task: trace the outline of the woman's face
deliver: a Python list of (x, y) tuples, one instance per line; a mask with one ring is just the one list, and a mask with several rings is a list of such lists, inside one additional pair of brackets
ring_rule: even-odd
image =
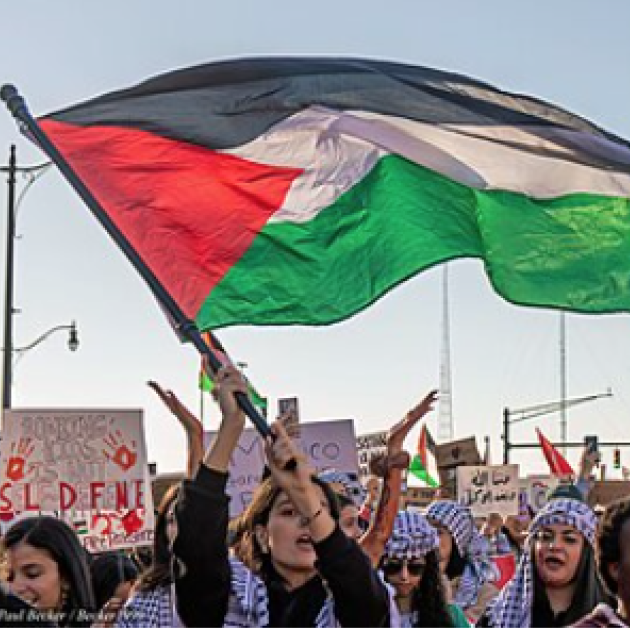
[(424, 558), (405, 559), (389, 558), (383, 562), (382, 568), (385, 579), (396, 589), (396, 597), (401, 598), (405, 598), (410, 596), (415, 588), (420, 584), (426, 563)]
[[(293, 574), (314, 574), (316, 556), (309, 530), (304, 521), (285, 492), (280, 492), (272, 506), (267, 525), (258, 527), (256, 535), (260, 546), (265, 551), (270, 553), (273, 565), (280, 575), (290, 583)], [(323, 509), (330, 510), (329, 504), (321, 488), (316, 486)]]
[(584, 544), (584, 536), (574, 528), (567, 525), (550, 525), (537, 532), (534, 547), (535, 564), (539, 577), (545, 586), (552, 588), (564, 587), (574, 581), (580, 561)]
[(43, 611), (55, 611), (61, 609), (62, 591), (62, 581), (57, 563), (46, 550), (34, 547), (26, 543), (19, 543), (7, 551), (8, 579), (11, 589), (16, 595), (37, 609)]
[(527, 519), (517, 516), (507, 516), (504, 522), (504, 526), (510, 533), (515, 542), (522, 547), (527, 536), (527, 528), (528, 524)]
[(357, 540), (361, 537), (362, 531), (359, 525), (358, 514), (358, 510), (356, 506), (352, 505), (347, 505), (340, 510), (339, 525), (341, 530), (345, 533), (347, 537), (352, 539)]
[(451, 534), (447, 527), (435, 519), (429, 518), (429, 523), (437, 530), (439, 537), (439, 559), (440, 569), (443, 573), (445, 571), (450, 559), (453, 547), (453, 539)]

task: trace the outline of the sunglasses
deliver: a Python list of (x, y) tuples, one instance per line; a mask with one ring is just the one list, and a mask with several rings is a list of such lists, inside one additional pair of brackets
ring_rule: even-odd
[(402, 561), (395, 560), (384, 563), (382, 568), (385, 575), (390, 576), (398, 574), (402, 571), (404, 565), (406, 567), (408, 572), (411, 576), (418, 577), (424, 572), (425, 566), (425, 562), (404, 560)]

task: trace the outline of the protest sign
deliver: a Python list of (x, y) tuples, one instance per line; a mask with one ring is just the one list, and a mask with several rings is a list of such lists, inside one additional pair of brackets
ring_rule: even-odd
[(555, 475), (529, 475), (525, 480), (521, 480), (521, 486), (524, 482), (527, 500), (527, 503), (536, 514), (546, 505), (549, 496), (556, 488), (560, 481)]
[(154, 526), (153, 506), (141, 410), (78, 410), (14, 409), (5, 411), (2, 432), (3, 448), (0, 460), (0, 513), (6, 518), (28, 514), (53, 514), (74, 525), (87, 548), (95, 551), (150, 544)]
[(403, 496), (403, 509), (414, 508), (420, 509), (428, 507), (431, 503), (439, 498), (439, 493), (438, 489), (429, 487), (408, 487)]
[[(300, 424), (300, 436), (296, 440), (300, 445), (310, 462), (318, 472), (329, 469), (333, 469), (340, 472), (357, 473), (358, 469), (353, 420), (335, 420)], [(254, 491), (259, 485), (265, 462), (264, 443), (255, 429), (247, 429), (242, 433), (230, 462), (227, 491), (231, 498), (230, 505), (230, 513), (232, 517), (241, 513), (251, 500)], [(207, 446), (214, 437), (215, 432), (204, 432), (204, 439)]]
[(462, 466), (457, 468), (457, 493), (458, 501), (470, 508), (474, 516), (487, 516), (492, 513), (497, 513), (503, 516), (518, 515), (519, 511), (519, 488), (518, 465), (506, 465), (504, 466)]
[(595, 481), (588, 495), (588, 501), (591, 506), (595, 506), (599, 505), (604, 507), (619, 499), (630, 497), (630, 481), (624, 480), (607, 480), (603, 481)]
[(370, 474), (369, 464), (372, 458), (386, 453), (387, 449), (387, 431), (383, 431), (357, 436), (356, 445), (356, 449), (358, 458), (359, 474), (360, 479), (364, 483)]
[(456, 496), (456, 471), (459, 466), (471, 466), (480, 465), (482, 461), (477, 448), (475, 437), (471, 437), (437, 445), (436, 446), (435, 457), (441, 486), (448, 495), (453, 497)]
[(288, 398), (282, 398), (278, 399), (278, 417), (283, 419), (283, 423), (287, 428), (299, 425), (300, 420), (298, 398), (296, 397), (290, 397)]

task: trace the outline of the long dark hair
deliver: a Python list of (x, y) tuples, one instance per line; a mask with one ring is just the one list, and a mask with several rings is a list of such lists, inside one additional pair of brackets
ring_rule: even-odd
[(454, 537), (452, 537), (452, 547), (450, 556), (445, 571), (446, 576), (450, 581), (462, 575), (467, 563), (464, 557), (460, 553), (455, 541)]
[(14, 524), (5, 534), (3, 544), (5, 549), (9, 550), (23, 543), (44, 551), (50, 555), (57, 565), (60, 577), (68, 586), (68, 591), (58, 620), (61, 625), (86, 626), (91, 624), (92, 614), (96, 612), (96, 608), (87, 560), (87, 555), (74, 531), (65, 522), (50, 516), (39, 516), (26, 518)]
[(157, 510), (154, 534), (152, 563), (140, 576), (137, 587), (137, 591), (147, 591), (172, 584), (174, 580), (173, 567), (173, 556), (167, 534), (167, 515), (172, 505), (179, 496), (180, 485), (173, 485), (166, 492)]
[[(258, 487), (249, 506), (239, 519), (237, 530), (239, 558), (254, 572), (260, 575), (265, 582), (278, 577), (272, 565), (271, 554), (263, 552), (255, 535), (255, 530), (257, 525), (267, 526), (269, 519), (270, 513), (278, 497), (282, 491), (275, 483), (272, 477), (267, 477)], [(330, 513), (336, 522), (339, 518), (339, 510), (335, 493), (329, 485), (313, 475), (312, 481), (321, 488), (330, 506)]]
[(425, 567), (420, 582), (413, 592), (412, 597), (412, 610), (417, 613), (417, 621), (415, 627), (455, 627), (448, 608), (440, 570), (438, 553), (434, 550), (430, 550), (425, 556)]
[[(610, 598), (606, 595), (606, 591), (601, 581), (596, 568), (594, 553), (590, 544), (585, 540), (580, 560), (574, 580), (575, 588), (571, 603), (562, 620), (563, 626), (570, 626), (589, 614), (600, 603), (610, 603)], [(547, 619), (540, 620), (544, 610), (548, 610), (550, 606), (545, 586), (538, 574), (534, 560), (534, 599), (532, 615), (532, 627), (545, 627), (548, 623)]]
[(131, 582), (137, 579), (139, 571), (131, 559), (121, 551), (101, 553), (93, 559), (90, 565), (90, 570), (92, 578), (93, 589), (96, 601), (96, 605), (99, 610), (111, 599), (119, 585), (127, 582)]

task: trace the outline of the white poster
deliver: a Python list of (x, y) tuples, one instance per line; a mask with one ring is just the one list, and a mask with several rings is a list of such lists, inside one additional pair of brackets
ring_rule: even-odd
[[(312, 465), (319, 471), (333, 469), (341, 472), (358, 473), (358, 468), (353, 420), (335, 420), (300, 424), (300, 436), (296, 438)], [(227, 491), (231, 498), (230, 505), (230, 513), (232, 517), (241, 513), (250, 502), (253, 494), (260, 482), (265, 463), (264, 444), (257, 431), (253, 428), (244, 430), (231, 460), (227, 487)], [(214, 437), (215, 432), (205, 432), (204, 437), (207, 447)]]
[(458, 501), (470, 508), (474, 516), (487, 516), (492, 513), (497, 513), (503, 516), (519, 514), (519, 465), (506, 465), (504, 466), (461, 466), (457, 468), (457, 493)]
[(25, 515), (54, 514), (73, 525), (88, 549), (94, 551), (151, 544), (154, 525), (153, 506), (141, 410), (82, 410), (15, 409), (5, 411), (2, 432), (3, 449), (0, 458), (0, 514), (4, 520)]
[(527, 495), (528, 505), (533, 509), (534, 513), (538, 513), (546, 504), (549, 496), (555, 489), (559, 483), (559, 479), (552, 475), (531, 475), (526, 478)]

